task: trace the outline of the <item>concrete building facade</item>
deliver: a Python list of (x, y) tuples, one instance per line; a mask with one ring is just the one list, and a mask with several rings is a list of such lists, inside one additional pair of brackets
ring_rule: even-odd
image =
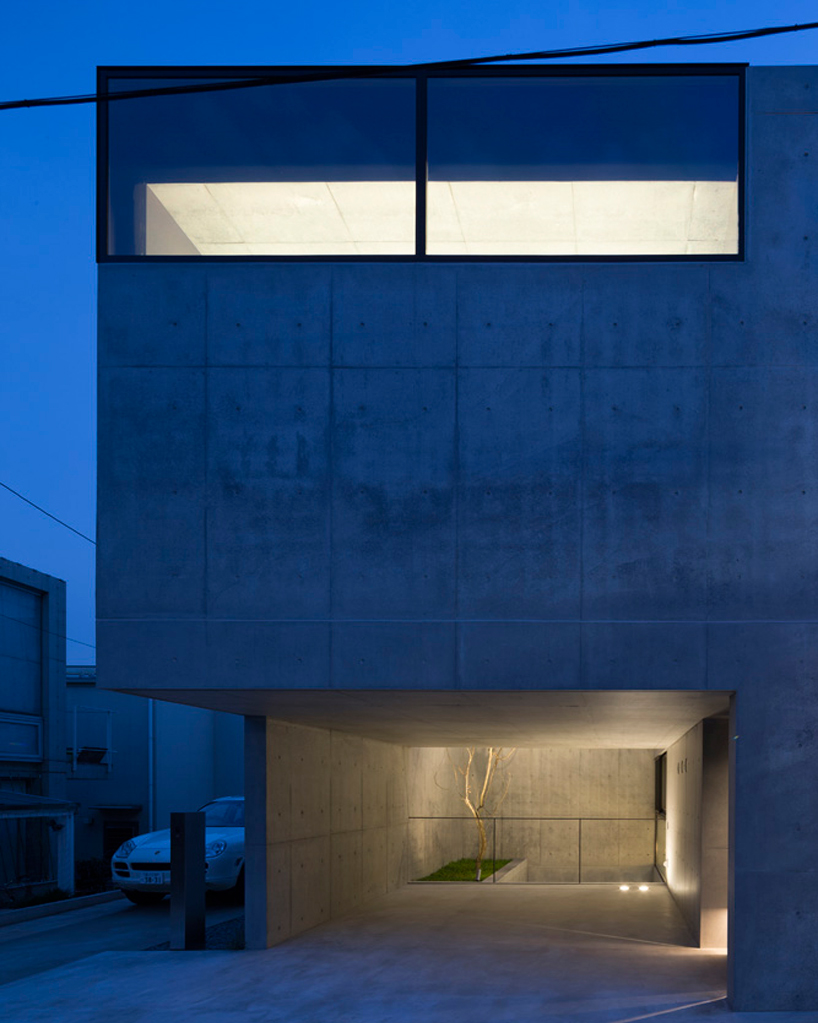
[(65, 583), (61, 580), (0, 557), (0, 725), (2, 741), (0, 748), (0, 789), (59, 799), (65, 799), (66, 766), (63, 725), (65, 709)]
[[(610, 869), (623, 820), (649, 816), (654, 756), (665, 755), (665, 855), (656, 858), (698, 943), (718, 943), (727, 928), (728, 993), (734, 1009), (818, 1011), (818, 878), (813, 861), (818, 838), (815, 523), (818, 469), (814, 171), (818, 73), (811, 68), (709, 69), (736, 79), (735, 171), (731, 186), (703, 159), (683, 190), (654, 189), (658, 220), (628, 248), (581, 250), (581, 227), (561, 241), (565, 254), (471, 231), (466, 213), (515, 192), (521, 171), (474, 173), (467, 189), (429, 144), (429, 180), (448, 181), (464, 237), (447, 242), (441, 190), (415, 190), (422, 253), (405, 255), (404, 241), (360, 243), (370, 221), (358, 227), (353, 251), (319, 233), (313, 249), (261, 251), (268, 209), (285, 210), (295, 228), (333, 192), (348, 224), (355, 224), (355, 175), (327, 169), (312, 191), (226, 187), (310, 180), (295, 157), (278, 177), (264, 159), (240, 155), (254, 119), (235, 128), (242, 173), (191, 155), (182, 169), (136, 159), (152, 122), (168, 153), (198, 144), (180, 97), (110, 103), (99, 277), (99, 465), (98, 670), (104, 687), (246, 716), (248, 941), (262, 948), (400, 884), (455, 846), (418, 818), (445, 817), (428, 769), (447, 747), (505, 744), (523, 749), (517, 816), (603, 820), (601, 869)], [(610, 751), (623, 766), (645, 759), (642, 774), (608, 772), (593, 796), (580, 791), (592, 759)], [(708, 208), (707, 231), (733, 208), (736, 231), (695, 232), (697, 194)], [(661, 239), (672, 208), (685, 235), (676, 248)], [(105, 79), (124, 89), (147, 74), (120, 68)], [(364, 213), (403, 199), (385, 186)], [(703, 74), (699, 67), (653, 69), (654, 76)], [(605, 216), (614, 216), (627, 190), (620, 179)], [(378, 166), (362, 180), (403, 184)], [(664, 112), (679, 136), (689, 125)], [(577, 169), (550, 177), (577, 184)]]

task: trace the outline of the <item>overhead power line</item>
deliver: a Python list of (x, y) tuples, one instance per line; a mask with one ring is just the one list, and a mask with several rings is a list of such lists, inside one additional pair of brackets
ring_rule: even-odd
[(96, 646), (87, 642), (78, 640), (68, 636), (45, 629), (40, 626), (24, 620), (16, 618), (10, 615), (0, 612), (0, 617), (18, 623), (36, 630), (46, 635), (51, 636), (90, 648), (95, 650)]
[(597, 46), (570, 48), (558, 50), (511, 54), (474, 59), (466, 61), (454, 62), (455, 66), (460, 65), (479, 64), (511, 60), (557, 59), (565, 57), (602, 55), (669, 46), (692, 46), (731, 42), (780, 34), (799, 32), (818, 28), (818, 21), (784, 26), (774, 26), (730, 32), (671, 37), (660, 39), (623, 43), (605, 44)]
[(0, 486), (14, 495), (24, 502), (93, 545), (96, 546), (96, 541), (51, 513), (8, 485), (0, 481)]
[(87, 104), (168, 95), (250, 88), (264, 86), (396, 75), (403, 71), (447, 71), (515, 60), (547, 60), (615, 54), (671, 46), (695, 46), (731, 42), (810, 30), (818, 28), (818, 21), (784, 26), (774, 26), (730, 32), (670, 37), (658, 39), (549, 50), (501, 54), (460, 60), (393, 65), (388, 68), (336, 68), (289, 75), (263, 76), (236, 80), (232, 79), (185, 85), (126, 90), (101, 94), (97, 93), (0, 102), (0, 111), (25, 108)]

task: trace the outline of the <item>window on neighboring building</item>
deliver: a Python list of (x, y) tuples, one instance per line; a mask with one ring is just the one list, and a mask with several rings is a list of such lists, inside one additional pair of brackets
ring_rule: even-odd
[(0, 712), (7, 712), (13, 715), (42, 715), (42, 684), (43, 610), (42, 593), (0, 579)]
[(37, 716), (11, 714), (0, 712), (0, 761), (42, 761), (42, 718)]

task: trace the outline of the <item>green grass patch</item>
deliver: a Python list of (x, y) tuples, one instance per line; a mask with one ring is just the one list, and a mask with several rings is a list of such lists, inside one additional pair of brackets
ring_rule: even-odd
[[(471, 882), (476, 881), (476, 860), (472, 858), (465, 858), (450, 862), (428, 876), (418, 879), (422, 881)], [(482, 863), (481, 879), (484, 880), (509, 863), (511, 859), (484, 859)]]

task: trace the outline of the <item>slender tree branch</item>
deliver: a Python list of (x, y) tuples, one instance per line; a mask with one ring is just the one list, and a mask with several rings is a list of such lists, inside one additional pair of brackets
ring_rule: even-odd
[[(457, 795), (474, 819), (478, 833), (478, 840), (476, 862), (476, 881), (481, 879), (482, 865), (487, 847), (487, 834), (484, 817), (495, 817), (509, 791), (512, 776), (505, 771), (505, 766), (514, 756), (517, 748), (485, 747), (486, 760), (478, 795), (473, 797), (473, 771), (477, 770), (476, 756), (478, 751), (476, 747), (469, 747), (464, 749), (465, 758), (459, 762), (455, 760), (450, 750), (446, 748), (446, 756), (453, 770)], [(503, 775), (503, 789), (492, 802), (491, 810), (487, 806), (492, 793), (492, 788), (498, 768), (501, 768)]]

